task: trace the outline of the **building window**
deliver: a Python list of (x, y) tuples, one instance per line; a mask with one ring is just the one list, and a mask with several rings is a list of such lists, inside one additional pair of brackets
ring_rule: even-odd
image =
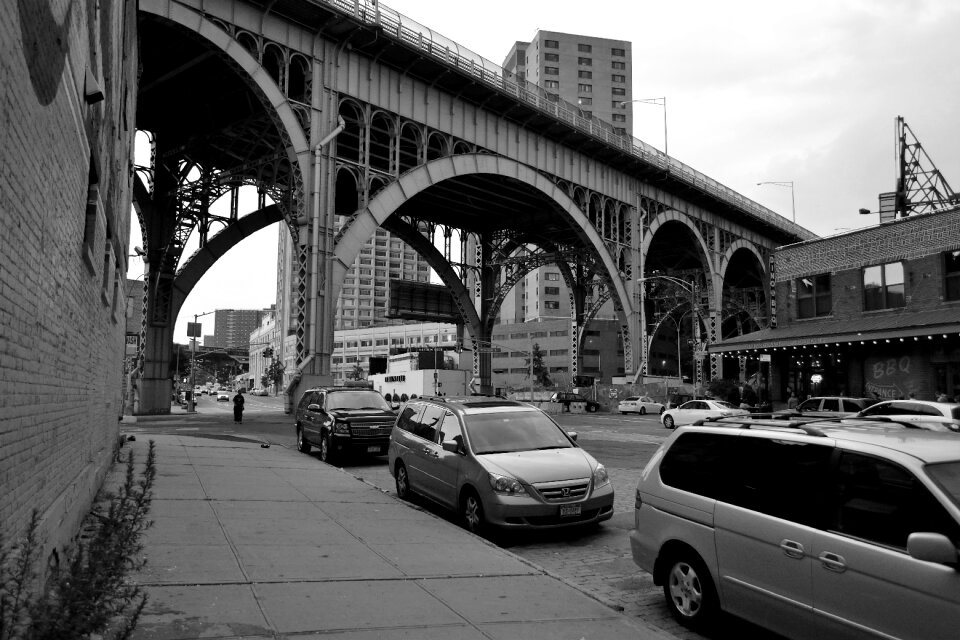
[(556, 40), (551, 40), (547, 39), (545, 40), (544, 41), (544, 48), (551, 48), (555, 49), (559, 48), (559, 42)]
[(625, 96), (625, 88), (619, 87), (615, 87), (611, 89), (612, 95), (617, 96)]
[(544, 83), (545, 88), (550, 89), (559, 89), (560, 85), (559, 81), (553, 80), (546, 80)]
[(626, 118), (625, 114), (612, 114), (613, 122), (625, 122)]
[(622, 57), (625, 56), (625, 49), (621, 48), (612, 48), (611, 51), (611, 55), (614, 56), (618, 56)]
[(587, 119), (592, 119), (593, 116), (592, 111), (587, 111), (581, 110), (580, 113), (581, 117)]
[(582, 57), (578, 57), (578, 65), (587, 66), (592, 66), (592, 58)]
[(611, 68), (615, 70), (625, 70), (625, 62), (619, 61), (613, 61), (611, 64)]
[(613, 74), (612, 73), (611, 78), (613, 82), (623, 83), (627, 80), (625, 80), (625, 75), (619, 74)]
[(583, 97), (578, 100), (579, 104), (583, 106), (591, 105), (593, 104), (592, 99), (591, 97)]
[(829, 273), (815, 276), (801, 278), (796, 281), (798, 318), (811, 318), (831, 315), (832, 310), (832, 301), (831, 278)]
[(544, 288), (544, 294), (547, 295), (559, 295), (560, 291), (559, 287), (554, 287), (548, 286)]
[(547, 281), (559, 281), (560, 277), (560, 274), (555, 272), (546, 272), (544, 278)]
[(612, 102), (612, 108), (614, 109), (618, 109), (625, 110), (626, 108), (626, 102), (621, 100), (615, 100), (613, 101)]
[(582, 84), (578, 84), (578, 92), (583, 93), (591, 93), (592, 91), (592, 85), (590, 84), (584, 84), (580, 83)]
[(592, 79), (592, 71), (591, 71), (582, 70), (578, 71), (578, 77), (584, 79)]
[(545, 67), (544, 70), (544, 74), (547, 75), (559, 75), (559, 69), (556, 67)]
[(588, 44), (578, 44), (578, 50), (579, 52), (590, 53), (592, 52), (592, 46)]
[(559, 62), (559, 54), (553, 53), (547, 53), (543, 56), (545, 61), (554, 62)]
[(626, 128), (622, 127), (614, 127), (614, 133), (618, 135), (626, 135), (627, 133)]
[(544, 301), (544, 308), (546, 309), (557, 310), (559, 309), (559, 301), (552, 301), (546, 300), (548, 301)]
[(871, 266), (863, 269), (863, 285), (864, 307), (865, 311), (894, 308), (905, 307), (903, 266), (901, 262), (895, 262), (882, 265)]
[(952, 301), (960, 300), (960, 249), (953, 251), (949, 251), (944, 254), (944, 270), (945, 300)]

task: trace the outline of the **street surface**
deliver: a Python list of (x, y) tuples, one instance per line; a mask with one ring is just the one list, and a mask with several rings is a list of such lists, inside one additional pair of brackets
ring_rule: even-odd
[[(706, 635), (687, 630), (672, 619), (664, 603), (661, 588), (653, 584), (652, 577), (632, 563), (628, 534), (633, 527), (634, 495), (640, 472), (660, 444), (671, 433), (660, 425), (658, 416), (599, 414), (565, 414), (554, 417), (566, 430), (578, 432), (578, 443), (606, 467), (615, 491), (614, 517), (599, 526), (570, 530), (515, 533), (499, 538), (495, 542), (609, 606), (681, 640), (751, 637), (760, 640), (777, 640), (779, 636), (732, 618), (725, 618), (713, 633)], [(217, 402), (216, 397), (203, 395), (198, 399), (196, 416), (171, 416), (143, 432), (161, 432), (227, 439), (253, 439), (275, 446), (295, 449), (293, 417), (284, 413), (282, 398), (245, 395), (245, 409), (242, 424), (234, 424), (232, 417), (232, 402)], [(394, 481), (387, 468), (387, 456), (345, 460), (344, 469), (391, 495), (396, 495)], [(455, 516), (423, 499), (414, 499), (417, 506), (448, 520), (454, 520)], [(138, 433), (140, 427), (125, 424), (127, 433)]]

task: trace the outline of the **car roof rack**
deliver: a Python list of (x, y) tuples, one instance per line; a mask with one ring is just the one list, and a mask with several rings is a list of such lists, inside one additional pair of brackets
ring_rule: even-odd
[(728, 424), (743, 429), (763, 428), (777, 430), (790, 430), (801, 431), (809, 435), (820, 437), (826, 437), (825, 433), (820, 429), (807, 423), (821, 420), (814, 418), (806, 420), (782, 420), (760, 418), (755, 420), (752, 416), (720, 416), (701, 419), (693, 423), (696, 426), (716, 424)]

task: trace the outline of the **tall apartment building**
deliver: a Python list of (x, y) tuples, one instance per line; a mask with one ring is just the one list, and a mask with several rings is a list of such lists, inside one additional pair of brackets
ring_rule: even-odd
[(585, 117), (595, 117), (610, 123), (621, 133), (632, 135), (633, 126), (632, 109), (632, 43), (627, 41), (548, 31), (538, 31), (530, 42), (516, 42), (502, 64), (504, 70), (541, 87), (561, 99), (578, 106)]
[[(633, 126), (632, 109), (632, 43), (625, 41), (548, 31), (538, 31), (530, 42), (516, 42), (502, 64), (504, 70), (543, 88), (560, 99), (578, 106), (584, 117), (595, 117), (610, 123), (621, 133), (632, 135)], [(567, 288), (555, 267), (541, 267), (528, 274), (514, 289), (501, 308), (499, 322), (509, 324), (536, 321), (547, 321), (570, 317), (570, 306)], [(615, 317), (612, 303), (608, 303), (598, 315), (598, 319), (611, 319)]]
[[(390, 320), (385, 317), (387, 306), (389, 281), (394, 278), (428, 283), (430, 272), (426, 260), (410, 247), (384, 229), (377, 229), (374, 235), (361, 250), (360, 254), (345, 278), (336, 309), (335, 330), (353, 329), (390, 324), (401, 324), (400, 320)], [(338, 231), (343, 221), (338, 222)]]
[(248, 349), (250, 334), (259, 326), (262, 310), (249, 310), (219, 309), (215, 311), (214, 331), (216, 346), (222, 348), (237, 348)]

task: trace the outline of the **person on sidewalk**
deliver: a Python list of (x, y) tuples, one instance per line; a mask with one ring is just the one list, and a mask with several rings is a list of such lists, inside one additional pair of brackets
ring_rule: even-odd
[(234, 409), (234, 419), (235, 423), (242, 423), (242, 415), (244, 407), (244, 399), (242, 390), (239, 390), (233, 399)]

